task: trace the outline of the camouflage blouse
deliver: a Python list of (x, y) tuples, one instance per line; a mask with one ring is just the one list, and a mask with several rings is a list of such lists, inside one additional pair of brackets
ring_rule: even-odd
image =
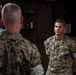
[(30, 69), (30, 68), (35, 66), (39, 64), (40, 62), (41, 64), (41, 61), (39, 51), (37, 47), (33, 44), (31, 43), (27, 40), (22, 37), (21, 34), (17, 33), (13, 33), (6, 31), (5, 30), (2, 34), (1, 36), (0, 34), (0, 75), (30, 75), (31, 70)]
[(72, 62), (73, 54), (74, 53), (76, 53), (76, 43), (73, 39), (68, 37), (68, 36), (65, 35), (61, 40), (57, 40), (56, 41), (55, 36), (53, 36), (47, 39), (44, 43), (46, 51), (46, 53), (49, 57), (49, 61), (48, 68), (46, 74), (47, 75), (72, 75), (72, 66), (73, 60)]

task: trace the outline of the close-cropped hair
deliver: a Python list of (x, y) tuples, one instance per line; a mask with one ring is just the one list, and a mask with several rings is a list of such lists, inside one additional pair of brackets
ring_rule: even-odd
[(8, 24), (9, 23), (14, 23), (15, 22), (17, 17), (21, 16), (21, 11), (20, 7), (16, 4), (12, 3), (6, 3), (3, 7), (1, 11), (2, 21), (3, 19), (4, 23)]
[(62, 23), (65, 27), (66, 26), (66, 22), (62, 19), (57, 19), (55, 22), (55, 23), (58, 22)]

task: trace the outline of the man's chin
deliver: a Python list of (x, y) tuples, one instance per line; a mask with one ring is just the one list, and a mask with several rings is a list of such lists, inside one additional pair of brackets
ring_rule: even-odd
[(58, 36), (60, 36), (60, 34), (55, 34)]

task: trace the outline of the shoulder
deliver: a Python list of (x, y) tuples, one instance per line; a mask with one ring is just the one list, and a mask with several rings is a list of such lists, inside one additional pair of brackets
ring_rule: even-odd
[(73, 38), (66, 35), (65, 34), (65, 39), (66, 41), (71, 43), (76, 42)]
[(53, 40), (55, 37), (55, 35), (50, 37), (44, 41), (44, 44), (48, 44), (53, 41)]
[(34, 52), (35, 52), (39, 51), (36, 45), (28, 40), (24, 38), (23, 39), (22, 41), (21, 39), (21, 43), (22, 47), (26, 47), (26, 50), (28, 50), (29, 53), (29, 51), (33, 53)]

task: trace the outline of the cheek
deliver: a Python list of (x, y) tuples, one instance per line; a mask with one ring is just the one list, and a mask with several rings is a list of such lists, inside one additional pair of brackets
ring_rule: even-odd
[(54, 33), (56, 30), (56, 28), (54, 28)]
[(65, 30), (64, 29), (60, 29), (61, 32), (65, 32)]
[(56, 29), (58, 28), (54, 28), (54, 31), (58, 30)]

